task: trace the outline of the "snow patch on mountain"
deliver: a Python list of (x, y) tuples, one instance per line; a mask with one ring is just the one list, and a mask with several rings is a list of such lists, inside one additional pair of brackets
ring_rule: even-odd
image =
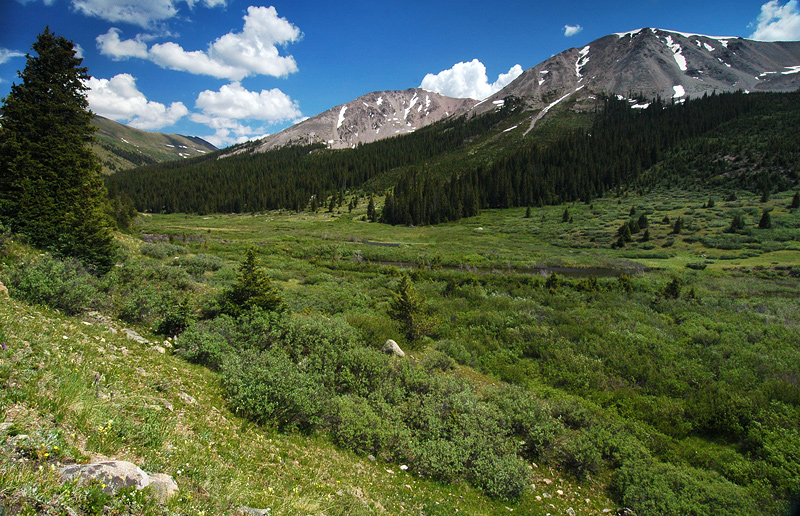
[(621, 39), (626, 36), (630, 36), (632, 37), (640, 33), (640, 32), (645, 29), (639, 29), (635, 30), (621, 33), (616, 33), (616, 34), (620, 40)]
[(578, 78), (582, 78), (581, 71), (584, 66), (589, 63), (589, 59), (588, 55), (590, 50), (590, 46), (588, 45), (579, 51), (579, 57), (576, 63), (575, 67), (576, 71), (576, 75)]
[(338, 119), (337, 128), (338, 130), (343, 125), (345, 118), (345, 114), (347, 110), (347, 106), (345, 105), (346, 106), (342, 106)]
[(687, 67), (686, 58), (682, 54), (682, 49), (679, 43), (673, 42), (672, 36), (667, 36), (665, 38), (667, 47), (673, 52), (673, 56), (681, 71), (687, 71)]

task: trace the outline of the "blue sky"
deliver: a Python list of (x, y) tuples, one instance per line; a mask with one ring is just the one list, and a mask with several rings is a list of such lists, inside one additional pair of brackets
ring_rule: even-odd
[(94, 112), (139, 128), (200, 136), (220, 147), (268, 134), (372, 91), (403, 89), (422, 86), (447, 95), (478, 98), (488, 96), (525, 70), (570, 47), (579, 47), (607, 34), (649, 27), (721, 36), (738, 36), (766, 40), (800, 40), (800, 10), (797, 0), (744, 1), (736, 0), (621, 0), (613, 2), (579, 1), (444, 2), (438, 0), (394, 2), (355, 0), (344, 2), (224, 0), (0, 0), (0, 96), (5, 96), (25, 63), (24, 55), (44, 27), (77, 43), (91, 75), (89, 101)]

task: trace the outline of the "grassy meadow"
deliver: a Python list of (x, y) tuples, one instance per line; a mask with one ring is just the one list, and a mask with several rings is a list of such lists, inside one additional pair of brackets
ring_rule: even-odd
[[(604, 514), (631, 507), (635, 514), (782, 514), (800, 492), (800, 284), (800, 212), (789, 208), (794, 191), (762, 198), (749, 192), (658, 190), (595, 199), (592, 203), (485, 211), (479, 216), (436, 226), (406, 227), (364, 222), (366, 198), (351, 213), (345, 207), (314, 213), (274, 212), (243, 215), (142, 214), (119, 240), (124, 249), (117, 268), (101, 279), (32, 251), (23, 244), (3, 236), (0, 277), (12, 296), (0, 301), (0, 408), (7, 423), (0, 431), (0, 505), (14, 514), (61, 514), (68, 508), (79, 514), (238, 514), (242, 506), (269, 508), (272, 514)], [(148, 471), (174, 475), (180, 494), (162, 506), (146, 493), (105, 496), (98, 487), (58, 483), (57, 465), (100, 457), (132, 460)], [(269, 419), (277, 408), (249, 400), (248, 364), (230, 361), (237, 356), (286, 361), (299, 384), (324, 384), (328, 398), (310, 409), (287, 393), (268, 393), (297, 407), (286, 419)], [(233, 320), (220, 315), (220, 293), (234, 284), (241, 261), (251, 247), (285, 304), (283, 316)], [(407, 274), (421, 303), (413, 340), (388, 312)], [(499, 434), (497, 456), (462, 458), (458, 451), (490, 440)], [(316, 334), (329, 343), (338, 368), (332, 371), (308, 344)], [(274, 326), (282, 331), (266, 349), (245, 349), (229, 337), (235, 333), (257, 347)], [(389, 359), (378, 352), (391, 337), (407, 352), (405, 359)], [(164, 353), (124, 337), (126, 327), (165, 347)], [(621, 226), (635, 220), (638, 228), (620, 248)], [(764, 211), (770, 214), (770, 228), (759, 229)], [(30, 436), (14, 448), (11, 439), (22, 434)], [(502, 463), (503, 452), (520, 462)]]

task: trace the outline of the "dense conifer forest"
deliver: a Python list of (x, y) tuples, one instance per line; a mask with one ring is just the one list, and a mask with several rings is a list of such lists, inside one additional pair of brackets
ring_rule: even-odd
[[(390, 172), (398, 179), (387, 195), (379, 220), (391, 224), (429, 225), (475, 215), (480, 209), (548, 205), (580, 200), (586, 202), (624, 186), (648, 188), (667, 179), (714, 185), (733, 180), (735, 186), (761, 192), (792, 187), (798, 179), (798, 136), (786, 126), (799, 121), (800, 94), (747, 94), (741, 92), (709, 96), (673, 106), (657, 99), (646, 109), (634, 109), (624, 100), (605, 98), (589, 129), (572, 129), (545, 143), (532, 137), (517, 145), (508, 145), (485, 165), (461, 166), (458, 158), (492, 129), (516, 114), (520, 104), (511, 98), (502, 109), (483, 117), (451, 119), (410, 134), (346, 150), (327, 150), (321, 145), (291, 147), (260, 154), (241, 153), (221, 160), (215, 154), (183, 162), (164, 163), (119, 173), (107, 180), (118, 190), (129, 195), (139, 210), (166, 213), (256, 212), (273, 209), (316, 210), (349, 189), (367, 190)], [(440, 161), (434, 171), (427, 165), (434, 160)]]
[(242, 153), (222, 159), (216, 154), (181, 162), (170, 162), (118, 173), (108, 181), (130, 196), (139, 210), (164, 213), (179, 212), (202, 213), (227, 212), (253, 212), (275, 209), (290, 209), (300, 211), (321, 205), (328, 197), (351, 188), (359, 188), (367, 182), (393, 169), (410, 166), (463, 147), (467, 141), (478, 137), (515, 112), (517, 104), (511, 99), (504, 108), (486, 116), (470, 119), (462, 118), (434, 125), (406, 136), (388, 139), (353, 149), (330, 151), (319, 145), (289, 147), (261, 154)]

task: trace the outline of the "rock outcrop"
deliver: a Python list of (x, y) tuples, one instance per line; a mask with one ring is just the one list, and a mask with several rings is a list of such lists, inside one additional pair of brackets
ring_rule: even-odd
[(131, 487), (138, 489), (152, 488), (159, 500), (164, 502), (178, 491), (178, 485), (171, 476), (164, 474), (148, 474), (131, 462), (123, 461), (108, 461), (88, 464), (66, 466), (59, 471), (62, 482), (76, 481), (80, 483), (95, 480), (99, 481), (103, 486), (103, 491), (107, 494), (115, 494), (121, 489)]
[(389, 355), (395, 356), (401, 358), (405, 356), (404, 352), (394, 340), (390, 339), (386, 341), (383, 347), (383, 352)]

